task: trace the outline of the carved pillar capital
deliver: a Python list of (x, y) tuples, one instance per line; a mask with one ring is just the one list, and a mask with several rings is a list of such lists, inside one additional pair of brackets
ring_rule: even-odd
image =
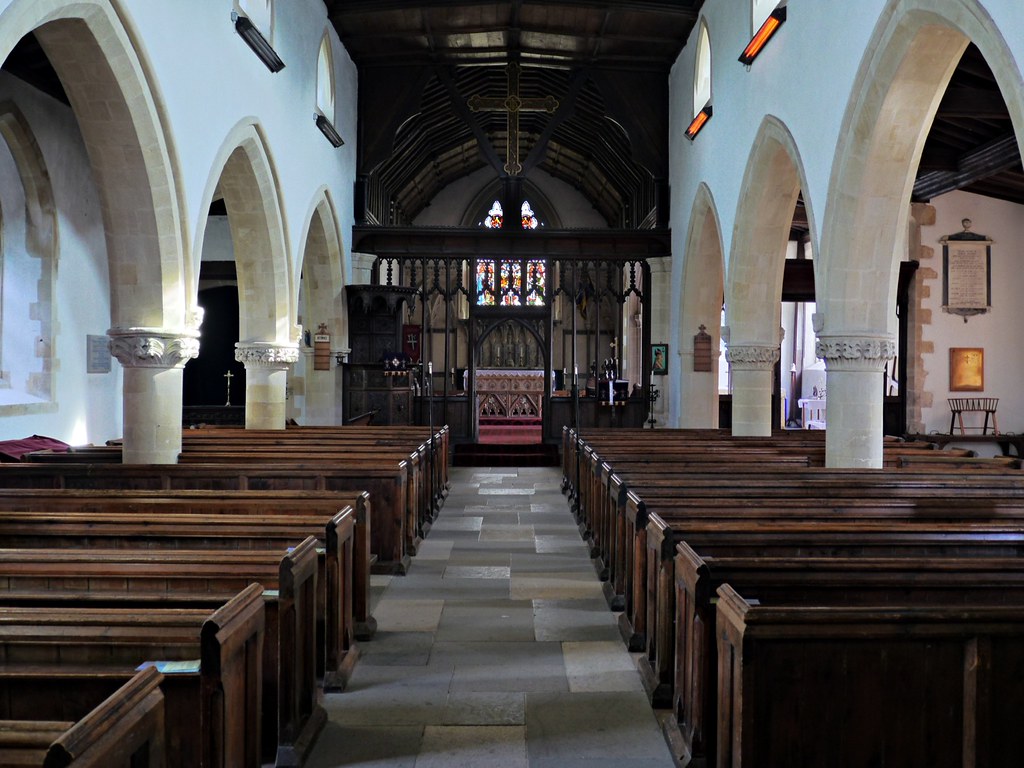
[(132, 327), (130, 328), (111, 328), (106, 332), (110, 339), (108, 343), (111, 354), (126, 368), (180, 368), (199, 354), (199, 331), (194, 329), (178, 330), (144, 327)]
[(827, 370), (838, 371), (881, 372), (887, 362), (895, 357), (897, 350), (896, 341), (889, 335), (870, 336), (866, 335), (827, 335), (818, 337), (816, 344), (816, 355), (825, 360)]
[(726, 358), (733, 370), (770, 370), (780, 358), (780, 349), (778, 345), (751, 344), (727, 344)]
[(297, 344), (282, 344), (271, 342), (237, 342), (235, 346), (235, 360), (244, 364), (246, 368), (269, 369), (284, 370), (299, 360), (299, 349)]

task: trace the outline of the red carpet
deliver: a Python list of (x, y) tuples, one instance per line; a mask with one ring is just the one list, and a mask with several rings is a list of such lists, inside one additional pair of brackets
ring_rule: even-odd
[(521, 417), (505, 418), (481, 416), (479, 422), (479, 443), (488, 444), (522, 445), (542, 442), (542, 424), (540, 419), (535, 417)]

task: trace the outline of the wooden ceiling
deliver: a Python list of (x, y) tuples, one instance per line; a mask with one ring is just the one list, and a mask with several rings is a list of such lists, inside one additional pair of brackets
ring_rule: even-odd
[[(517, 0), (501, 2), (408, 2), (404, 0), (325, 0), (332, 23), (360, 71), (359, 169), (365, 180), (368, 219), (379, 224), (408, 224), (445, 185), (489, 165), (496, 181), (513, 175), (529, 184), (531, 172), (537, 167), (577, 188), (613, 228), (655, 227), (667, 214), (668, 74), (696, 22), (703, 0)], [(507, 64), (521, 64), (519, 95), (523, 100), (551, 96), (559, 103), (554, 112), (520, 112), (517, 157), (524, 169), (517, 175), (506, 172), (510, 128), (505, 112), (470, 111), (472, 97), (500, 97), (508, 94)]]

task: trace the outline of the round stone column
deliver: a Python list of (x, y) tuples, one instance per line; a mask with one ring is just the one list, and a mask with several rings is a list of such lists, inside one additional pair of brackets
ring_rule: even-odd
[(885, 364), (896, 355), (896, 343), (890, 335), (872, 336), (820, 335), (816, 344), (816, 355), (824, 359), (826, 366), (826, 466), (841, 468), (881, 468), (883, 460), (883, 373)]
[(773, 423), (771, 399), (774, 366), (780, 358), (780, 347), (776, 345), (748, 344), (727, 344), (726, 358), (730, 365), (732, 385), (732, 434), (738, 436), (771, 436)]
[(286, 387), (289, 367), (298, 361), (299, 349), (297, 344), (281, 344), (270, 342), (237, 342), (234, 359), (244, 364), (246, 372), (245, 423), (246, 429), (284, 429), (286, 420)]
[(123, 366), (123, 462), (127, 464), (176, 464), (182, 443), (182, 386), (184, 365), (199, 354), (199, 331), (174, 331), (166, 329), (140, 328), (113, 328), (108, 331), (110, 352)]

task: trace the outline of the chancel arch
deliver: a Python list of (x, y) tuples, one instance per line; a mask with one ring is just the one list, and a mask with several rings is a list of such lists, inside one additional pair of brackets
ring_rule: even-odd
[[(288, 369), (298, 358), (298, 330), (291, 269), (287, 254), (283, 217), (279, 206), (279, 187), (263, 138), (256, 125), (244, 122), (235, 129), (224, 144), (207, 190), (208, 200), (222, 199), (227, 218), (237, 277), (239, 308), (239, 336), (234, 358), (245, 365), (245, 425), (250, 428), (284, 429)], [(206, 218), (204, 214), (196, 232), (206, 233)], [(202, 253), (201, 239), (196, 253)]]
[(946, 3), (941, 10), (922, 0), (890, 3), (881, 17), (859, 68), (858, 88), (851, 94), (838, 143), (822, 230), (817, 328), (820, 356), (825, 358), (830, 405), (826, 460), (830, 466), (879, 467), (882, 461), (882, 374), (885, 362), (895, 353), (896, 340), (893, 314), (899, 263), (905, 256), (911, 192), (924, 144), (946, 87), (967, 44), (976, 43), (1002, 90), (1018, 141), (1024, 136), (1024, 110), (1019, 85), (1022, 78), (1004, 41), (976, 1)]
[(769, 116), (763, 122), (752, 147), (742, 186), (725, 283), (727, 351), (732, 383), (732, 432), (737, 435), (769, 435), (776, 418), (771, 405), (775, 367), (780, 358), (781, 302), (785, 259), (795, 207), (803, 184), (795, 144), (788, 130), (774, 117)]
[[(680, 314), (680, 334), (675, 343), (681, 352), (679, 386), (672, 394), (672, 410), (677, 413), (679, 426), (686, 428), (717, 428), (719, 424), (718, 408), (719, 350), (724, 287), (724, 252), (718, 217), (713, 197), (707, 186), (702, 184), (698, 189), (690, 219), (689, 232), (684, 258)], [(709, 370), (695, 370), (703, 364), (694, 365), (694, 336), (703, 332), (710, 336), (711, 361)]]
[(181, 368), (198, 351), (196, 320), (186, 291), (187, 273), (179, 195), (173, 169), (172, 150), (164, 128), (148, 73), (116, 7), (104, 1), (16, 0), (6, 7), (0, 31), (0, 53), (4, 58), (24, 35), (33, 33), (58, 76), (79, 125), (100, 199), (110, 275), (111, 351), (123, 367), (123, 434), (125, 463), (175, 462), (180, 449), (180, 421), (181, 399)]

